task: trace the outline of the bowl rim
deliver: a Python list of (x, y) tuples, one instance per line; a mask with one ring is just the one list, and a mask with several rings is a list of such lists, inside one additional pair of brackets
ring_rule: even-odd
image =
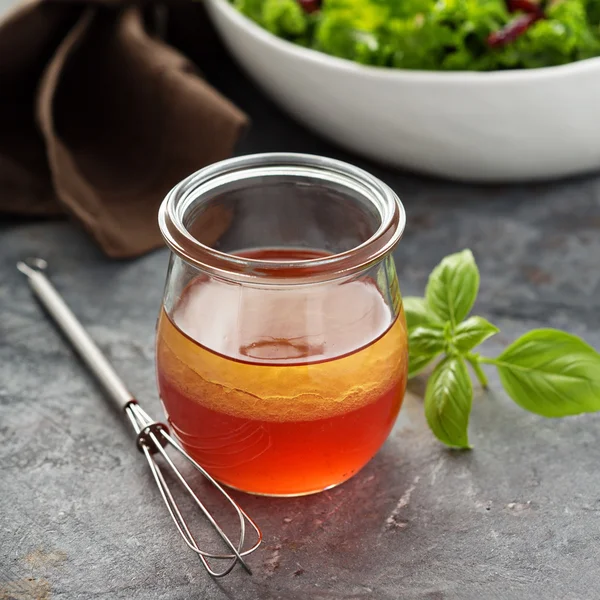
[(227, 0), (205, 0), (237, 25), (267, 44), (289, 55), (295, 55), (312, 63), (321, 63), (336, 69), (363, 76), (391, 80), (397, 79), (428, 83), (437, 83), (448, 80), (479, 84), (501, 83), (508, 81), (514, 82), (551, 79), (561, 75), (574, 76), (591, 71), (600, 67), (600, 57), (594, 57), (556, 66), (496, 71), (435, 71), (394, 68), (366, 65), (298, 45), (279, 37), (260, 26), (238, 10)]

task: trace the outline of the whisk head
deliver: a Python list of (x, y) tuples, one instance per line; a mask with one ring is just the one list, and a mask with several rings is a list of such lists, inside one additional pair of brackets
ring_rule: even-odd
[[(136, 401), (132, 400), (124, 409), (137, 435), (137, 444), (139, 449), (145, 456), (162, 497), (171, 517), (184, 541), (199, 557), (207, 571), (214, 577), (222, 577), (230, 573), (238, 562), (251, 574), (251, 570), (243, 558), (257, 549), (262, 540), (262, 533), (256, 524), (214, 478), (193, 459), (170, 433), (167, 426), (152, 419), (139, 405)], [(239, 538), (236, 545), (226, 534), (206, 506), (192, 489), (179, 469), (166, 451), (167, 445), (173, 448), (181, 455), (213, 486), (220, 492), (233, 509), (239, 521)], [(169, 469), (190, 496), (229, 551), (224, 553), (215, 553), (202, 550), (191, 532), (178, 504), (175, 500), (163, 472), (165, 468)], [(246, 544), (247, 524), (253, 529), (256, 535), (256, 541), (251, 547), (245, 548)], [(214, 570), (208, 559), (228, 562), (223, 570)], [(163, 458), (160, 464), (155, 458), (159, 453)]]

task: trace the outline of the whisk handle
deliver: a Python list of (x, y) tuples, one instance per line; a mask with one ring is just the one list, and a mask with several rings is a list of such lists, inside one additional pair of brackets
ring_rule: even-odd
[(27, 276), (29, 284), (36, 296), (78, 353), (120, 411), (124, 409), (134, 398), (109, 362), (89, 335), (43, 271), (47, 268), (46, 262), (41, 259), (31, 259), (26, 262), (19, 262), (16, 267)]

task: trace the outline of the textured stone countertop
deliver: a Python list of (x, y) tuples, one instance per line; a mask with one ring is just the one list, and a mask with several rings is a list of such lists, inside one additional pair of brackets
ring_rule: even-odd
[[(125, 424), (104, 406), (102, 395), (36, 304), (14, 262), (26, 255), (41, 255), (51, 263), (53, 281), (150, 411), (161, 415), (154, 382), (153, 339), (168, 254), (161, 250), (129, 263), (106, 260), (84, 234), (69, 222), (3, 221), (0, 226), (0, 599), (131, 600), (245, 599), (320, 600), (362, 599), (401, 600), (596, 600), (600, 592), (600, 414), (550, 421), (524, 412), (509, 400), (490, 371), (491, 392), (476, 394), (471, 424), (472, 452), (451, 452), (437, 443), (426, 427), (419, 398), (423, 382), (413, 382), (393, 435), (373, 461), (345, 485), (319, 495), (297, 499), (270, 499), (236, 495), (264, 529), (265, 545), (248, 560), (256, 572), (251, 578), (239, 569), (221, 582), (212, 581), (179, 539)], [(468, 246), (474, 251), (483, 275), (476, 311), (499, 325), (503, 332), (485, 346), (492, 355), (528, 328), (553, 325), (581, 335), (600, 348), (600, 177), (590, 177), (557, 183), (504, 187), (478, 187), (437, 181), (381, 169), (339, 152), (289, 120), (260, 95), (226, 62), (212, 80), (252, 116), (255, 124), (239, 151), (292, 150), (333, 155), (360, 163), (392, 185), (407, 206), (409, 225), (396, 255), (403, 294), (421, 294), (429, 271), (446, 254)]]

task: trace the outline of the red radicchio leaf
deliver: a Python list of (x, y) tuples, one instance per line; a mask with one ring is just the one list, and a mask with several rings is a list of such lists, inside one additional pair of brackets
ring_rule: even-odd
[(524, 33), (537, 21), (543, 18), (544, 14), (540, 11), (537, 12), (524, 14), (517, 17), (500, 30), (492, 33), (488, 37), (487, 42), (490, 47), (495, 48), (504, 46), (512, 42)]
[(321, 0), (297, 0), (300, 5), (305, 12), (310, 14), (319, 10), (321, 6)]
[(521, 11), (527, 13), (537, 13), (541, 11), (540, 5), (535, 2), (531, 0), (507, 0), (507, 7), (510, 12), (514, 12)]

